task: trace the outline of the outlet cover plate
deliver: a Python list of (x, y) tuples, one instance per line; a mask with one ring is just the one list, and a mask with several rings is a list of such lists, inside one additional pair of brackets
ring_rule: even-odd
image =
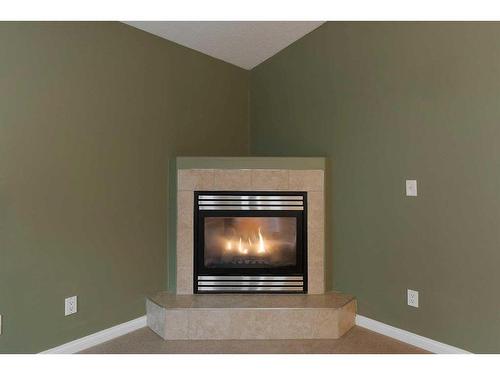
[(407, 304), (410, 306), (418, 308), (419, 306), (419, 292), (414, 290), (408, 289), (407, 290)]
[(76, 313), (77, 311), (77, 296), (73, 296), (65, 299), (65, 316), (71, 315)]

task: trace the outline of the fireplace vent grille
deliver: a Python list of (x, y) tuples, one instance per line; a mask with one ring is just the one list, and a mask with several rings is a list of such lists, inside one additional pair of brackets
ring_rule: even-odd
[(198, 290), (210, 292), (219, 291), (273, 291), (277, 292), (282, 291), (302, 291), (304, 286), (303, 276), (198, 276)]
[(304, 205), (303, 196), (276, 195), (272, 196), (246, 195), (198, 195), (198, 206), (199, 210), (284, 210), (295, 210), (304, 211)]

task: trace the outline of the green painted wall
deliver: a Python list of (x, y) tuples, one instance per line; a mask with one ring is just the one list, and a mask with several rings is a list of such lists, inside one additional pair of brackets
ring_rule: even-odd
[[(325, 156), (329, 158), (328, 231), (329, 239), (330, 287), (357, 295), (359, 299), (359, 312), (366, 316), (443, 342), (476, 352), (500, 352), (500, 301), (496, 296), (496, 286), (500, 285), (500, 198), (500, 104), (500, 23), (383, 23), (329, 22), (251, 71), (251, 150), (255, 155), (276, 156)], [(419, 197), (411, 198), (404, 197), (405, 178), (418, 178)], [(421, 308), (406, 307), (406, 288), (419, 289)]]
[[(144, 315), (144, 295), (167, 287), (167, 218), (172, 210), (168, 203), (168, 163), (177, 155), (231, 156), (248, 154), (248, 72), (119, 23), (5, 23), (0, 24), (0, 312), (3, 316), (3, 333), (0, 337), (0, 352), (37, 352)], [(63, 299), (71, 295), (79, 295), (79, 313), (64, 318)]]

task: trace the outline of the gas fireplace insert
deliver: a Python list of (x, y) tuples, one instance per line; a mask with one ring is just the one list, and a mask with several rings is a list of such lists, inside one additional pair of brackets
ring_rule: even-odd
[(307, 293), (307, 288), (307, 220), (307, 193), (301, 192), (196, 191), (194, 199), (194, 293)]

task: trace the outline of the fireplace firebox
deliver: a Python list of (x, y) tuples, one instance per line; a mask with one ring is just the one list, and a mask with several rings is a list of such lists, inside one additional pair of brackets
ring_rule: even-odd
[(194, 293), (307, 293), (307, 288), (307, 192), (273, 192), (195, 191), (194, 226)]

